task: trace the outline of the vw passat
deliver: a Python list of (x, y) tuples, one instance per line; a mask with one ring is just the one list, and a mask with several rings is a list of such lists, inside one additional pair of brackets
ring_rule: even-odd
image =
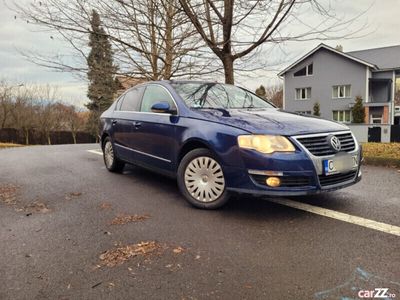
[(103, 150), (105, 165), (109, 171), (120, 172), (126, 163), (138, 165), (177, 178), (179, 189), (188, 202), (197, 207), (211, 209), (219, 207), (226, 203), (231, 192), (263, 195), (282, 196), (311, 194), (338, 189), (354, 184), (361, 179), (360, 165), (361, 157), (361, 149), (348, 127), (334, 122), (280, 111), (271, 104), (247, 90), (235, 86), (211, 82), (175, 81), (161, 81), (145, 83), (130, 89), (117, 99), (101, 117), (101, 146)]

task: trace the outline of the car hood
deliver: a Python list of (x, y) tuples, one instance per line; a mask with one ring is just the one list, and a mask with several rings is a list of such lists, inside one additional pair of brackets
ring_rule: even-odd
[(199, 118), (218, 123), (240, 128), (255, 134), (276, 134), (289, 136), (290, 135), (296, 135), (314, 133), (339, 131), (348, 130), (347, 126), (334, 122), (310, 116), (306, 116), (282, 111), (275, 109), (233, 109), (225, 110), (205, 109), (197, 110), (192, 110), (197, 119)]

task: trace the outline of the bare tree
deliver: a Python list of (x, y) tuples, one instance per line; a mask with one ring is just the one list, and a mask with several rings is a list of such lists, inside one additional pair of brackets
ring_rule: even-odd
[(0, 129), (5, 128), (7, 124), (8, 124), (11, 117), (12, 103), (12, 89), (13, 87), (8, 85), (3, 79), (1, 82), (0, 80)]
[(58, 94), (58, 90), (56, 86), (32, 84), (11, 85), (4, 80), (0, 82), (0, 129), (9, 128), (20, 130), (23, 135), (25, 144), (29, 144), (32, 142), (31, 135), (36, 134), (49, 145), (52, 144), (51, 138), (54, 132), (61, 131), (70, 131), (74, 142), (77, 143), (77, 132), (84, 131), (88, 118), (89, 111), (81, 111), (75, 106), (62, 103), (59, 98)]
[(57, 88), (47, 85), (45, 86), (33, 86), (31, 89), (32, 96), (34, 105), (36, 122), (36, 127), (46, 139), (48, 145), (51, 145), (51, 132), (60, 129), (60, 125), (64, 116), (59, 112), (58, 107), (57, 99), (58, 97), (57, 92)]
[(76, 72), (83, 74), (87, 71), (88, 48), (87, 43), (88, 37), (92, 30), (90, 24), (91, 13), (94, 8), (100, 15), (105, 32), (104, 33), (113, 45), (114, 53), (114, 59), (119, 68), (119, 74), (144, 78), (149, 80), (168, 79), (175, 77), (204, 74), (214, 71), (218, 66), (211, 68), (212, 64), (204, 59), (210, 57), (207, 48), (201, 48), (200, 40), (190, 21), (180, 8), (177, 0), (75, 0), (71, 1), (57, 0), (33, 1), (28, 5), (21, 5), (14, 1), (13, 8), (17, 14), (32, 24), (51, 30), (60, 36), (68, 43), (73, 51), (75, 58), (59, 55), (40, 54), (33, 52), (23, 52), (26, 57), (37, 64), (58, 70)]
[(262, 85), (256, 89), (255, 93), (260, 97), (265, 99), (277, 106), (277, 107), (282, 108), (283, 106), (283, 86), (282, 84), (279, 84), (275, 85), (271, 85), (266, 88)]
[(283, 85), (281, 84), (275, 84), (277, 85), (273, 85), (267, 86), (266, 91), (265, 98), (280, 108), (283, 108)]
[(71, 132), (73, 139), (75, 145), (77, 142), (77, 133), (84, 130), (87, 119), (84, 113), (77, 111), (76, 107), (74, 106), (65, 106), (64, 111), (65, 124), (67, 129)]
[[(258, 57), (264, 44), (274, 44), (289, 41), (301, 41), (315, 39), (321, 40), (343, 38), (349, 37), (359, 30), (348, 33), (347, 28), (358, 16), (351, 19), (344, 20), (337, 17), (332, 10), (332, 7), (324, 7), (319, 0), (179, 0), (182, 7), (206, 45), (223, 64), (226, 83), (234, 84), (234, 63), (238, 61), (244, 63), (245, 69), (250, 70), (250, 62), (253, 58)], [(317, 24), (301, 19), (301, 15), (307, 10), (312, 11), (323, 19)], [(243, 69), (239, 66), (238, 70)]]
[(25, 86), (19, 89), (18, 89), (14, 97), (13, 106), (11, 112), (13, 127), (22, 130), (24, 137), (26, 146), (28, 145), (30, 140), (30, 131), (36, 126), (35, 111), (32, 94), (30, 89)]

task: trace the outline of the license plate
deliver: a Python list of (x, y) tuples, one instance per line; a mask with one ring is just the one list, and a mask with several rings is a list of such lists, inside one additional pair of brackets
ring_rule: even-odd
[(345, 156), (341, 156), (335, 157), (331, 159), (325, 160), (323, 162), (324, 174), (326, 175), (330, 175), (340, 173), (347, 171), (355, 170), (358, 166), (358, 159), (357, 155), (351, 156), (352, 155), (347, 155)]

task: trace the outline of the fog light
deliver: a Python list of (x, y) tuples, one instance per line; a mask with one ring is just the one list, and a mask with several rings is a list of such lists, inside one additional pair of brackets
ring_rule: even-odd
[(268, 177), (266, 180), (266, 184), (269, 186), (273, 187), (277, 187), (280, 186), (280, 179), (277, 177)]

